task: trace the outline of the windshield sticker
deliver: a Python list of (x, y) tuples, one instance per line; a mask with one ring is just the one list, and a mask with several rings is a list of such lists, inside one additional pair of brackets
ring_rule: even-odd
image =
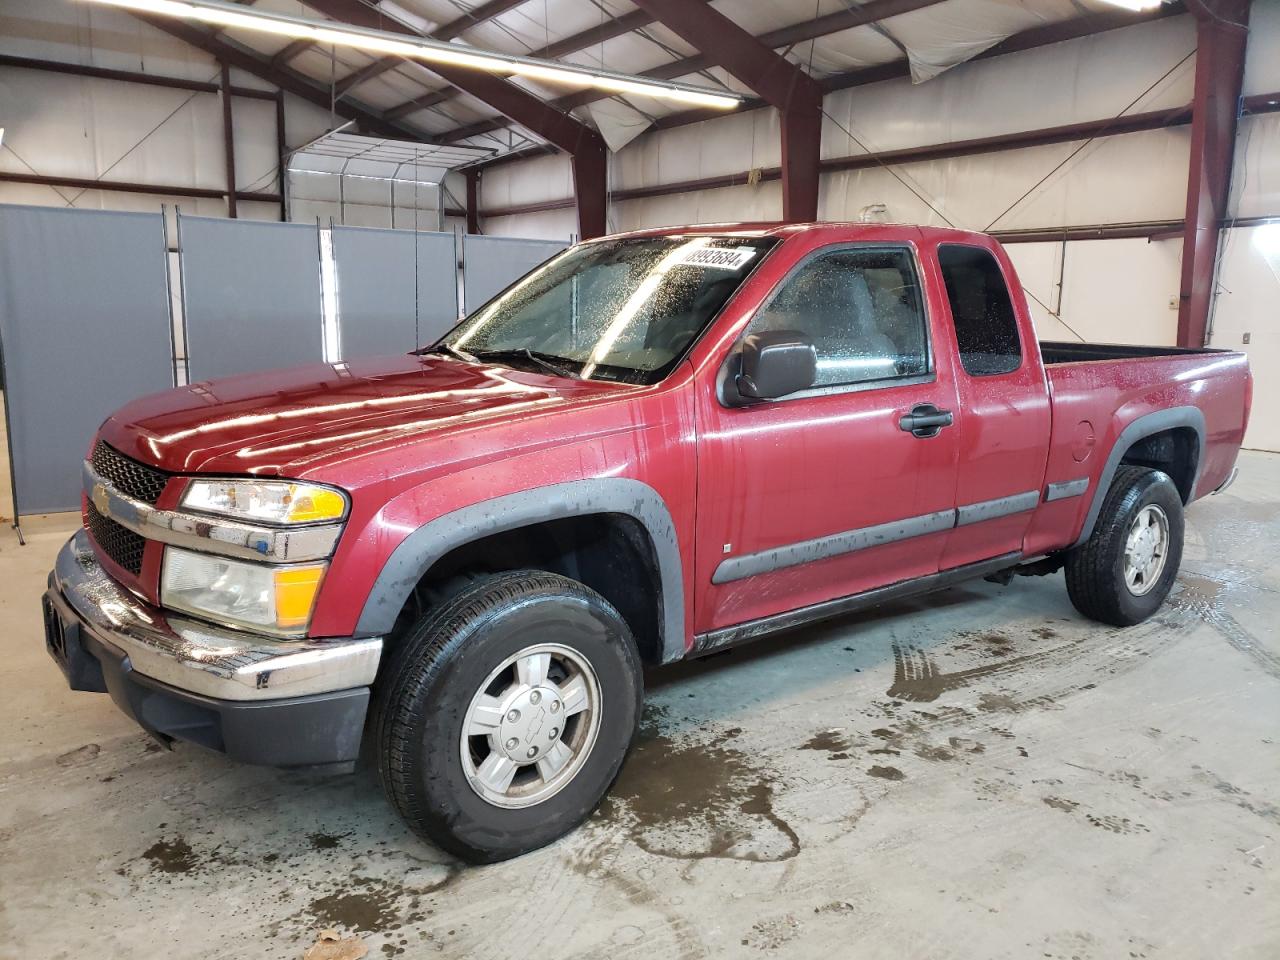
[(741, 268), (753, 258), (758, 251), (750, 247), (731, 248), (709, 247), (698, 247), (689, 251), (681, 257), (679, 263), (686, 265), (736, 270)]

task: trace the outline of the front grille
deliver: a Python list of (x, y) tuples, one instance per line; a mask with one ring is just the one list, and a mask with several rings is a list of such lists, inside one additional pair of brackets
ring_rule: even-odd
[(92, 537), (104, 554), (119, 566), (135, 576), (141, 575), (146, 539), (107, 517), (102, 516), (90, 501), (87, 506), (87, 527)]
[(99, 439), (94, 448), (90, 463), (95, 473), (108, 481), (121, 492), (130, 497), (153, 505), (157, 502), (168, 480), (168, 474), (147, 466), (121, 454)]

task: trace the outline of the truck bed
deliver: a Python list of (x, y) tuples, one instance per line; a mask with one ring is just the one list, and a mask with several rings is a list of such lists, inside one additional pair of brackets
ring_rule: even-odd
[[(1195, 408), (1202, 417), (1198, 455), (1193, 472), (1185, 478), (1184, 498), (1189, 501), (1217, 489), (1231, 474), (1247, 420), (1249, 375), (1246, 355), (1232, 351), (1167, 347), (1048, 342), (1041, 344), (1049, 383), (1053, 415), (1046, 483), (1061, 483), (1087, 475), (1091, 488), (1100, 483), (1106, 462), (1127, 426), (1141, 418), (1171, 410)], [(1093, 498), (1083, 497), (1076, 501), (1077, 515), (1069, 521), (1059, 518), (1050, 524), (1049, 513), (1072, 508), (1045, 504), (1044, 542), (1037, 540), (1038, 526), (1027, 535), (1031, 548), (1053, 549), (1051, 539), (1059, 525), (1082, 524)]]
[(1047, 365), (1067, 363), (1169, 356), (1184, 356), (1227, 352), (1208, 348), (1185, 348), (1166, 346), (1154, 346), (1055, 341), (1040, 341), (1043, 362)]

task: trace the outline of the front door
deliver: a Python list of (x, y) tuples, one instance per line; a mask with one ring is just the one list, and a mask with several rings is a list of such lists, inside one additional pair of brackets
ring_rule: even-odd
[(936, 572), (954, 516), (958, 431), (955, 426), (906, 430), (902, 418), (926, 404), (945, 412), (957, 410), (956, 388), (948, 359), (934, 356), (929, 318), (941, 305), (926, 304), (914, 250), (904, 245), (828, 246), (808, 255), (792, 269), (753, 317), (743, 335), (768, 330), (792, 330), (813, 342), (819, 359), (815, 387), (783, 398), (742, 407), (725, 407), (716, 394), (716, 367), (706, 369), (698, 389), (697, 594), (696, 631), (700, 633)]

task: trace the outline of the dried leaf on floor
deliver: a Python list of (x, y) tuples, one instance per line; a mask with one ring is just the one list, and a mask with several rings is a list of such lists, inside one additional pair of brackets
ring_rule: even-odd
[(339, 930), (327, 929), (318, 933), (317, 942), (306, 949), (302, 960), (360, 960), (368, 954), (370, 948), (358, 937), (343, 937)]

